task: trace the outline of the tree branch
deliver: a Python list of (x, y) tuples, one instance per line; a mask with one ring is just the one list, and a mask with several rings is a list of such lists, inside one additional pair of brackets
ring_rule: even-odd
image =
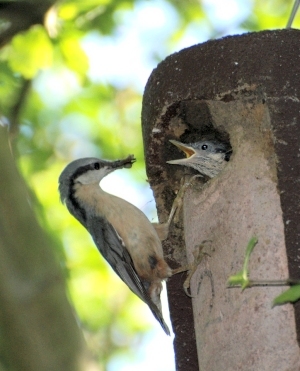
[(48, 10), (55, 2), (54, 0), (30, 0), (24, 1), (4, 1), (0, 3), (0, 48), (6, 44), (11, 40), (13, 36), (22, 31), (26, 30), (35, 24), (43, 24), (45, 15)]

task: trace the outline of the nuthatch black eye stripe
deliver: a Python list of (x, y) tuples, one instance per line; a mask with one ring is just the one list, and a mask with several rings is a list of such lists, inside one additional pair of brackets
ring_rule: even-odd
[(74, 173), (70, 179), (73, 185), (74, 185), (77, 179), (78, 178), (83, 174), (87, 173), (89, 170), (93, 170), (96, 169), (96, 164), (98, 164), (99, 168), (98, 166), (98, 170), (100, 167), (99, 163), (96, 163), (88, 165), (79, 167)]
[(75, 196), (75, 189), (73, 188), (74, 184), (73, 182), (71, 186), (70, 184), (69, 193), (69, 197), (68, 197), (73, 207), (74, 210), (75, 208), (78, 212), (78, 215), (80, 215), (80, 219), (78, 220), (85, 222), (86, 220), (86, 213), (84, 208), (82, 207), (81, 206)]

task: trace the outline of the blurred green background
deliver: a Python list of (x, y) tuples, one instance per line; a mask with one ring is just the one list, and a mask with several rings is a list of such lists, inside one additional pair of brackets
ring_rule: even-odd
[[(146, 306), (129, 291), (102, 259), (85, 229), (71, 216), (60, 202), (57, 189), (58, 176), (66, 164), (75, 158), (93, 156), (109, 159), (117, 159), (132, 153), (138, 160), (130, 171), (122, 170), (104, 181), (106, 189), (127, 199), (139, 206), (152, 221), (155, 217), (155, 204), (147, 182), (144, 166), (140, 119), (143, 88), (153, 68), (168, 55), (185, 47), (223, 36), (267, 29), (285, 28), (294, 1), (280, 0), (198, 0), (89, 0), (68, 0), (57, 3), (48, 14), (45, 27), (37, 25), (17, 35), (0, 52), (0, 125), (11, 125), (14, 135), (15, 154), (20, 168), (35, 196), (35, 208), (40, 223), (52, 239), (53, 248), (58, 256), (68, 282), (69, 297), (75, 308), (89, 347), (93, 355), (95, 370), (157, 370), (166, 371), (174, 369), (171, 338), (160, 340), (165, 336)], [(153, 352), (160, 350), (154, 344), (167, 348), (164, 362), (157, 366)], [(300, 15), (293, 22), (293, 27), (300, 26)], [(151, 353), (145, 355), (145, 348)]]

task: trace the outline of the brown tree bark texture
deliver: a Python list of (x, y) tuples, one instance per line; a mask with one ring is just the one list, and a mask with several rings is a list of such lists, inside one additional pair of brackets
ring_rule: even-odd
[[(169, 240), (163, 245), (170, 264), (178, 265), (193, 261), (193, 252), (203, 240), (210, 240), (203, 249), (210, 255), (205, 256), (192, 280), (192, 294), (193, 318), (186, 315), (184, 308), (190, 308), (190, 298), (182, 296), (180, 279), (175, 276), (167, 284), (175, 338), (177, 370), (227, 371), (232, 370), (300, 370), (300, 356), (297, 341), (300, 324), (299, 304), (278, 307), (271, 309), (272, 301), (284, 288), (257, 287), (243, 291), (225, 288), (228, 277), (241, 269), (247, 244), (250, 238), (255, 235), (260, 239), (251, 257), (250, 270), (252, 278), (265, 279), (300, 278), (299, 264), (300, 178), (300, 127), (299, 123), (300, 99), (299, 30), (283, 30), (255, 33), (212, 41), (183, 50), (170, 56), (153, 71), (145, 89), (142, 117), (147, 173), (156, 198), (160, 220), (165, 222), (176, 192), (180, 186), (180, 179), (187, 174), (192, 174), (193, 170), (167, 165), (165, 161), (183, 156), (167, 141), (174, 138), (187, 143), (212, 135), (221, 140), (230, 140), (233, 154), (225, 170), (211, 181), (198, 181), (189, 189), (184, 200), (183, 221), (172, 226)], [(192, 344), (195, 325), (196, 345)]]

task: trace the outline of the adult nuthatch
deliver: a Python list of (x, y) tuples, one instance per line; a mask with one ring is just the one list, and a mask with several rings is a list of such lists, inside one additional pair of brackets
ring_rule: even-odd
[(170, 142), (186, 153), (187, 158), (181, 159), (167, 161), (167, 163), (172, 164), (183, 165), (188, 166), (194, 168), (200, 172), (200, 173), (212, 178), (219, 174), (225, 166), (227, 161), (229, 161), (232, 152), (228, 145), (225, 144), (216, 140), (204, 140), (194, 143), (188, 144), (184, 144), (175, 140), (170, 140)]
[(84, 158), (73, 161), (64, 169), (59, 178), (59, 190), (61, 199), (66, 205), (69, 211), (90, 233), (99, 251), (119, 276), (137, 296), (149, 306), (154, 316), (159, 322), (166, 333), (171, 334), (162, 316), (160, 296), (163, 281), (172, 275), (172, 270), (164, 260), (161, 242), (153, 226), (143, 213), (137, 208), (123, 199), (107, 193), (101, 189), (99, 183), (107, 175), (118, 168), (130, 168), (135, 160), (132, 154), (123, 160), (107, 161), (95, 158)]

